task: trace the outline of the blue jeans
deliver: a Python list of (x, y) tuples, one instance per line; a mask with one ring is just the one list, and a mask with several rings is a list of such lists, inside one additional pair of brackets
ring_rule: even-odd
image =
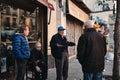
[(99, 73), (84, 73), (84, 80), (102, 80), (102, 72), (97, 72)]

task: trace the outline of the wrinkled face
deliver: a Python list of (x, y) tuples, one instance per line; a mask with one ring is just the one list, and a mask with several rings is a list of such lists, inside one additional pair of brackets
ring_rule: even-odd
[(36, 47), (36, 50), (40, 51), (41, 49), (41, 44), (39, 43), (37, 43), (35, 47)]
[(29, 34), (29, 27), (27, 25), (26, 29), (25, 29), (23, 34), (26, 36), (30, 35)]
[(61, 30), (57, 32), (61, 35), (64, 35), (64, 30)]

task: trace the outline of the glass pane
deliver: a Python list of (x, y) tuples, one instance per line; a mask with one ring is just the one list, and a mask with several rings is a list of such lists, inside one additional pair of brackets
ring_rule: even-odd
[[(40, 21), (39, 19), (40, 15), (37, 13), (40, 13), (36, 11), (33, 13), (27, 12), (19, 9), (13, 8), (11, 6), (0, 4), (0, 6), (4, 7), (0, 14), (0, 52), (1, 50), (0, 56), (0, 60), (2, 64), (0, 67), (0, 77), (3, 79), (11, 78), (12, 76), (14, 79), (15, 75), (12, 75), (11, 77), (11, 74), (15, 74), (16, 69), (15, 66), (15, 57), (12, 52), (12, 38), (13, 34), (16, 34), (14, 33), (19, 32), (18, 29), (19, 31), (19, 26), (22, 24), (28, 25), (30, 28), (30, 32), (28, 36), (29, 43), (30, 45), (30, 49), (32, 49), (34, 47), (37, 40), (41, 41), (42, 26), (38, 26), (44, 21), (38, 22)], [(6, 73), (10, 75), (10, 76), (6, 76)]]

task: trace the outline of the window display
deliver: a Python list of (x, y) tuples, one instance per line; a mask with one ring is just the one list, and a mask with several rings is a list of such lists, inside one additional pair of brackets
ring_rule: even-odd
[(24, 24), (28, 25), (30, 28), (30, 35), (28, 37), (29, 41), (36, 41), (36, 40), (38, 37), (39, 32), (37, 32), (37, 28), (35, 23), (36, 21), (35, 15), (37, 14), (33, 13), (34, 14), (21, 10), (8, 7), (6, 8), (5, 8), (4, 12), (1, 13), (1, 19), (2, 17), (1, 22), (1, 41), (3, 42), (7, 42), (5, 41), (10, 42), (11, 42), (12, 35), (19, 29), (19, 25)]
[[(1, 67), (0, 68), (0, 72), (3, 73), (7, 72), (14, 71), (15, 67), (15, 58), (13, 54), (12, 53), (12, 45), (11, 47), (12, 41), (12, 35), (17, 32), (18, 32), (19, 28), (19, 25), (24, 24), (29, 26), (30, 28), (30, 33), (28, 37), (29, 42), (31, 50), (33, 46), (38, 38), (38, 36), (40, 37), (41, 32), (38, 31), (36, 24), (36, 13), (32, 13), (34, 14), (21, 10), (12, 8), (13, 7), (8, 6), (7, 7), (6, 6), (2, 12), (1, 10), (1, 19), (0, 21), (1, 25), (0, 30), (1, 28), (1, 45), (3, 46), (0, 46), (0, 49), (2, 49), (2, 53), (0, 53), (0, 63)], [(3, 48), (4, 46), (4, 50)]]

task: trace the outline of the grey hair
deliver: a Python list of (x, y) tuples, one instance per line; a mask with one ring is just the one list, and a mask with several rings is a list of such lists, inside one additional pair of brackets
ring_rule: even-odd
[(92, 20), (89, 20), (84, 23), (85, 28), (93, 28), (94, 26), (93, 27), (94, 23)]

